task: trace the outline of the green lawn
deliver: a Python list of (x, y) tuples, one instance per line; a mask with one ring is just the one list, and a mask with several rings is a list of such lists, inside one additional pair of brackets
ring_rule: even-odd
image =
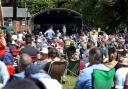
[(63, 79), (65, 80), (65, 84), (61, 84), (63, 85), (63, 89), (74, 89), (74, 88), (76, 81), (77, 78), (73, 76), (69, 76), (65, 75), (67, 76)]

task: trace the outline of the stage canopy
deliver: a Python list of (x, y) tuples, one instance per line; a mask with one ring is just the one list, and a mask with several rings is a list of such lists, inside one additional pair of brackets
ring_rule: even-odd
[(75, 28), (76, 27), (80, 29), (82, 29), (82, 15), (79, 13), (75, 11), (69, 9), (61, 8), (53, 8), (55, 9), (51, 9), (41, 12), (40, 12), (32, 16), (31, 20), (34, 26), (35, 25), (42, 25), (40, 26), (49, 25), (57, 25), (55, 24), (60, 25), (66, 25), (66, 26), (70, 24), (75, 24)]

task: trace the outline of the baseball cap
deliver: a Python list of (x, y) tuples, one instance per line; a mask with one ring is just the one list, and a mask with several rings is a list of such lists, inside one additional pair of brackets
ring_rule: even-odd
[(44, 54), (48, 54), (48, 48), (42, 48), (40, 52)]

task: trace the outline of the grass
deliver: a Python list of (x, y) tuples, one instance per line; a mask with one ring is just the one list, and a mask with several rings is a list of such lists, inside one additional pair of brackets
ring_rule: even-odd
[(74, 88), (76, 81), (77, 78), (73, 76), (68, 76), (66, 75), (64, 79), (65, 80), (65, 84), (61, 84), (63, 85), (63, 89), (74, 89)]

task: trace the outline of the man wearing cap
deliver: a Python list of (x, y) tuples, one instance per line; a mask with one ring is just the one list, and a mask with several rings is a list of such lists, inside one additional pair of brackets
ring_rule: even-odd
[(48, 48), (42, 48), (41, 52), (40, 50), (40, 54), (41, 58), (34, 64), (37, 64), (40, 68), (44, 68), (47, 63), (46, 59), (48, 59)]
[(62, 85), (55, 79), (53, 79), (47, 74), (43, 71), (41, 70), (40, 69), (37, 65), (33, 64), (31, 64), (27, 66), (25, 70), (25, 77), (28, 78), (34, 78), (39, 80), (45, 85), (46, 89), (62, 89)]
[(115, 77), (116, 81), (115, 79), (115, 89), (123, 89), (126, 77), (126, 76), (128, 72), (128, 57), (122, 57), (121, 60), (122, 60), (121, 65), (122, 63), (123, 67), (118, 69), (116, 72)]

